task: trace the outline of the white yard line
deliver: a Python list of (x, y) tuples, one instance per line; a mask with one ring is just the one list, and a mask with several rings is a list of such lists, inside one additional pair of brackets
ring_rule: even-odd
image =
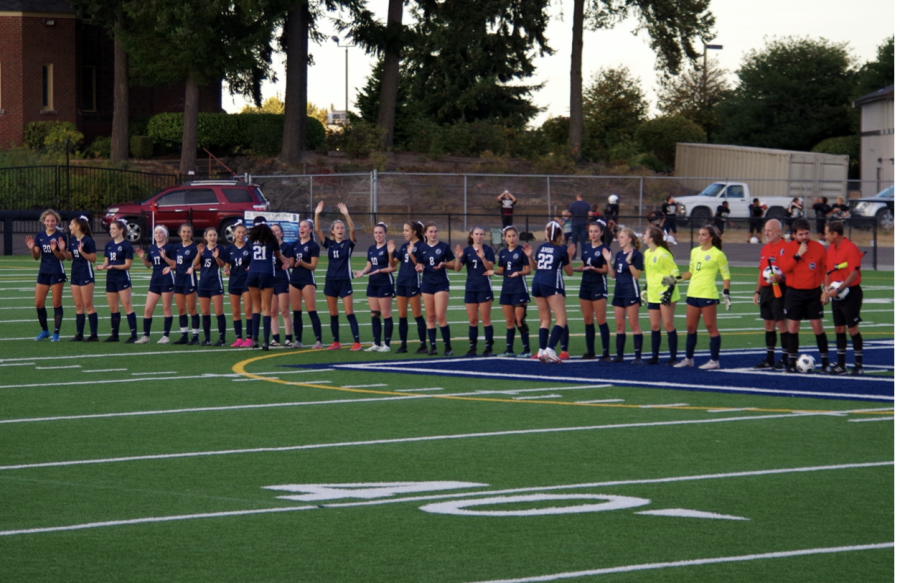
[(36, 364), (33, 362), (26, 362), (24, 363), (18, 363), (0, 364), (0, 367), (11, 366), (32, 366)]
[(884, 421), (895, 421), (895, 416), (889, 417), (870, 418), (862, 419), (852, 419), (848, 422), (861, 422)]
[(70, 365), (66, 366), (57, 366), (47, 367), (35, 366), (36, 370), (49, 370), (64, 369), (68, 369), (81, 368), (81, 365)]
[(141, 376), (162, 375), (167, 375), (178, 374), (177, 371), (168, 371), (166, 372), (144, 372), (130, 373), (134, 376)]
[(120, 372), (127, 371), (127, 368), (117, 368), (113, 369), (102, 369), (86, 370), (82, 370), (83, 373), (101, 373), (116, 372)]

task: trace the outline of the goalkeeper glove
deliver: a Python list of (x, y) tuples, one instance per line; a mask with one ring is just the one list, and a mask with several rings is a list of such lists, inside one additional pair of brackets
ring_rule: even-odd
[(730, 295), (730, 290), (728, 289), (724, 289), (723, 292), (724, 299), (726, 310), (726, 311), (730, 311), (732, 303), (732, 301)]
[(661, 305), (668, 306), (671, 304), (671, 300), (674, 290), (674, 285), (670, 285), (666, 290), (660, 293), (660, 301)]
[(640, 294), (640, 297), (641, 305), (646, 305), (648, 302), (648, 294), (646, 284)]
[(668, 286), (674, 286), (677, 282), (682, 280), (681, 276), (675, 277), (669, 275), (662, 278), (662, 284)]

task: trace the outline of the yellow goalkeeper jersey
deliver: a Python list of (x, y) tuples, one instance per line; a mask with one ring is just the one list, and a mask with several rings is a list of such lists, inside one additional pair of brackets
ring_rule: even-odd
[[(657, 247), (655, 251), (648, 248), (644, 254), (644, 266), (647, 284), (648, 303), (660, 303), (661, 295), (668, 288), (662, 282), (663, 277), (670, 275), (676, 277), (681, 274), (671, 252), (662, 247)], [(681, 297), (676, 284), (671, 299), (673, 303)]]
[(704, 299), (719, 299), (719, 294), (716, 284), (717, 271), (721, 273), (723, 280), (730, 280), (730, 273), (727, 258), (723, 252), (715, 247), (704, 250), (698, 246), (691, 251), (689, 271), (691, 275), (686, 296)]

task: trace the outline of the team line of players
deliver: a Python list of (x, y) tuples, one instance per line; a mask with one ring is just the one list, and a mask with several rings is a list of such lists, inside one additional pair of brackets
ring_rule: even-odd
[[(177, 303), (181, 336), (174, 344), (200, 344), (199, 300), (205, 345), (211, 345), (211, 312), (216, 314), (219, 336), (217, 347), (226, 345), (222, 267), (226, 272), (236, 340), (231, 347), (260, 347), (268, 350), (270, 331), (279, 344), (278, 313), (283, 314), (286, 346), (301, 346), (304, 303), (316, 340), (313, 348), (322, 348), (322, 330), (316, 307), (316, 271), (322, 247), (329, 258), (323, 288), (329, 310), (334, 349), (341, 348), (338, 301), (342, 303), (354, 340), (351, 350), (361, 350), (358, 324), (352, 307), (352, 279), (368, 276), (366, 295), (371, 313), (374, 342), (368, 351), (389, 352), (393, 333), (392, 304), (396, 296), (399, 319), (400, 353), (407, 352), (408, 312), (412, 310), (420, 343), (417, 353), (437, 355), (437, 331), (441, 332), (446, 355), (453, 354), (446, 314), (449, 301), (449, 270), (467, 269), (465, 304), (469, 322), (469, 356), (477, 354), (479, 321), (483, 324), (486, 347), (482, 355), (492, 355), (494, 339), (490, 313), (494, 298), (490, 276), (502, 276), (500, 303), (506, 322), (506, 350), (502, 356), (530, 357), (555, 362), (568, 358), (568, 329), (562, 273), (583, 272), (579, 296), (585, 325), (587, 358), (596, 358), (595, 340), (598, 324), (602, 346), (601, 361), (623, 362), (626, 320), (633, 332), (634, 364), (658, 364), (663, 327), (668, 335), (669, 366), (691, 367), (701, 316), (710, 335), (711, 359), (700, 368), (717, 368), (721, 339), (715, 322), (719, 296), (715, 276), (722, 274), (726, 309), (730, 309), (730, 274), (717, 229), (703, 226), (687, 272), (680, 273), (661, 230), (649, 227), (640, 238), (630, 229), (619, 228), (617, 238), (621, 250), (614, 256), (602, 242), (606, 224), (602, 219), (589, 224), (589, 244), (582, 247), (581, 266), (573, 268), (575, 245), (564, 246), (563, 228), (553, 220), (546, 226), (544, 243), (535, 248), (519, 244), (515, 227), (504, 228), (505, 247), (497, 253), (484, 242), (484, 228), (471, 229), (465, 249), (439, 241), (436, 224), (412, 222), (403, 225), (404, 246), (387, 240), (387, 226), (380, 222), (374, 229), (375, 244), (368, 249), (366, 268), (353, 273), (349, 261), (356, 243), (352, 221), (345, 205), (337, 204), (344, 218), (333, 222), (327, 237), (320, 228), (321, 201), (312, 220), (301, 221), (298, 240), (285, 244), (280, 227), (258, 219), (250, 230), (237, 223), (232, 246), (218, 245), (216, 229), (208, 229), (200, 246), (193, 243), (193, 228), (187, 223), (180, 228), (181, 244), (169, 244), (167, 228), (158, 225), (148, 251), (136, 250), (124, 239), (124, 224), (112, 223), (101, 269), (107, 271), (106, 292), (111, 314), (112, 335), (105, 341), (118, 341), (122, 305), (131, 332), (127, 343), (149, 343), (154, 308), (162, 300), (165, 332), (158, 343), (168, 343), (173, 320), (172, 299)], [(25, 240), (41, 267), (36, 288), (36, 304), (42, 331), (35, 340), (58, 340), (62, 318), (62, 285), (66, 280), (64, 260), (72, 260), (72, 293), (76, 307), (76, 341), (97, 341), (97, 315), (93, 303), (95, 247), (86, 217), (71, 221), (69, 241), (58, 229), (59, 216), (48, 210), (41, 217), (46, 230)], [(768, 294), (777, 277), (763, 277), (763, 269), (775, 264), (787, 275), (789, 306), (808, 305), (808, 282), (800, 262), (782, 263), (785, 247), (774, 241), (762, 249), (759, 304), (766, 324), (767, 366), (778, 367), (774, 360), (774, 328), (778, 325), (788, 371), (797, 357), (792, 347), (802, 319), (811, 319), (818, 341), (821, 336), (821, 306), (827, 299), (819, 281), (818, 313), (787, 310)], [(153, 272), (144, 312), (143, 335), (139, 337), (131, 297), (130, 268), (135, 254)], [(686, 358), (679, 362), (674, 315), (681, 280), (688, 280)], [(534, 297), (540, 318), (539, 351), (532, 356), (525, 309)], [(652, 358), (642, 360), (643, 336), (638, 319), (641, 303), (647, 303), (651, 322)], [(616, 356), (610, 357), (610, 333), (606, 318), (609, 275), (616, 282), (612, 298), (616, 327)], [(54, 331), (50, 336), (44, 302), (49, 292), (53, 293)], [(820, 250), (805, 241), (798, 254), (818, 257)], [(857, 258), (854, 280), (844, 278), (860, 294)], [(517, 329), (524, 349), (517, 356), (513, 349)], [(838, 334), (839, 365), (843, 367), (841, 338)], [(859, 328), (850, 327), (856, 349)], [(861, 337), (856, 359), (861, 372)], [(642, 292), (639, 280), (645, 270), (646, 284)], [(90, 336), (84, 335), (85, 319), (90, 324)], [(244, 336), (241, 301), (248, 331)], [(823, 366), (828, 366), (826, 338)], [(525, 276), (534, 276), (530, 290)]]

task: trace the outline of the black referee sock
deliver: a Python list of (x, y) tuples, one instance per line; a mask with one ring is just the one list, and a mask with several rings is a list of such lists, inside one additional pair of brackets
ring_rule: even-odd
[(446, 348), (450, 349), (451, 342), (451, 338), (450, 329), (449, 325), (440, 327), (441, 336)]
[(398, 317), (399, 336), (400, 340), (402, 346), (405, 346), (407, 342), (408, 332), (408, 317)]
[(827, 335), (823, 332), (824, 333), (816, 335), (816, 339), (817, 345), (819, 351), (823, 370), (827, 367), (829, 363), (829, 351)]
[(595, 354), (595, 340), (596, 330), (594, 324), (590, 323), (591, 324), (585, 324), (585, 337), (587, 352), (591, 354)]
[(484, 326), (485, 342), (487, 348), (492, 348), (494, 341), (494, 330), (493, 325)]
[(610, 347), (610, 332), (609, 328), (608, 323), (605, 322), (599, 325), (599, 329), (601, 340), (601, 344), (604, 355), (608, 355)]
[(334, 342), (340, 342), (339, 327), (339, 316), (335, 315), (330, 315), (330, 327)]
[(355, 314), (350, 314), (346, 316), (350, 325), (351, 333), (354, 339), (354, 343), (359, 343), (359, 328), (357, 320)]
[(111, 326), (112, 336), (116, 337), (119, 335), (119, 331), (121, 319), (121, 314), (118, 312), (111, 314)]
[[(421, 316), (415, 317), (419, 339), (420, 339), (420, 343), (424, 345), (426, 341), (426, 334), (427, 326), (426, 322), (425, 317), (420, 315)], [(436, 343), (432, 339), (432, 344)]]
[(507, 328), (506, 333), (506, 352), (512, 352), (514, 343), (516, 328)]
[(87, 315), (89, 324), (90, 334), (96, 336), (98, 332), (98, 316), (96, 312)]
[(860, 332), (855, 335), (851, 335), (851, 339), (854, 350), (855, 362), (857, 367), (863, 367), (863, 340)]
[(76, 334), (81, 336), (84, 332), (85, 322), (85, 314), (76, 314)]
[(59, 334), (61, 327), (62, 320), (63, 320), (64, 309), (61, 305), (60, 307), (54, 307), (54, 334)]
[(293, 310), (293, 324), (294, 332), (296, 336), (297, 342), (302, 343), (303, 319), (302, 314), (302, 310)]
[(678, 334), (676, 329), (672, 331), (667, 333), (667, 337), (669, 350), (671, 359), (677, 359), (678, 343)]
[(205, 340), (210, 342), (211, 324), (211, 315), (202, 315), (202, 326)]
[(782, 332), (780, 335), (780, 340), (782, 351), (782, 361), (786, 366), (789, 362), (790, 346), (790, 332)]
[(616, 333), (616, 357), (621, 359), (624, 355), (624, 350), (626, 339), (626, 335)]
[(47, 316), (48, 313), (46, 307), (42, 308), (38, 308), (36, 309), (40, 327), (44, 332), (48, 331)]
[(766, 356), (766, 360), (770, 365), (774, 365), (775, 360), (775, 350), (777, 339), (777, 333), (774, 331), (765, 331)]
[(836, 343), (837, 365), (841, 367), (846, 367), (846, 359), (847, 337), (846, 332), (842, 333), (836, 333)]
[(322, 331), (321, 322), (318, 315), (317, 311), (309, 311), (308, 313), (311, 323), (316, 341), (321, 342), (322, 335)]
[(477, 348), (478, 328), (477, 326), (472, 326), (470, 325), (468, 329), (468, 336), (469, 340), (470, 350), (474, 350)]
[(688, 333), (687, 336), (685, 351), (685, 355), (687, 359), (693, 359), (694, 353), (695, 348), (697, 343), (697, 332), (693, 333)]
[(799, 348), (799, 333), (789, 333), (790, 338), (789, 339), (789, 364), (795, 367), (798, 358)]
[(564, 352), (568, 352), (569, 338), (569, 328), (567, 323), (563, 328), (561, 335), (560, 341), (561, 351)]
[(384, 326), (384, 345), (389, 346), (391, 342), (393, 333), (393, 318), (389, 316), (383, 320)]
[(661, 330), (651, 330), (651, 343), (652, 359), (658, 359), (661, 345)]

